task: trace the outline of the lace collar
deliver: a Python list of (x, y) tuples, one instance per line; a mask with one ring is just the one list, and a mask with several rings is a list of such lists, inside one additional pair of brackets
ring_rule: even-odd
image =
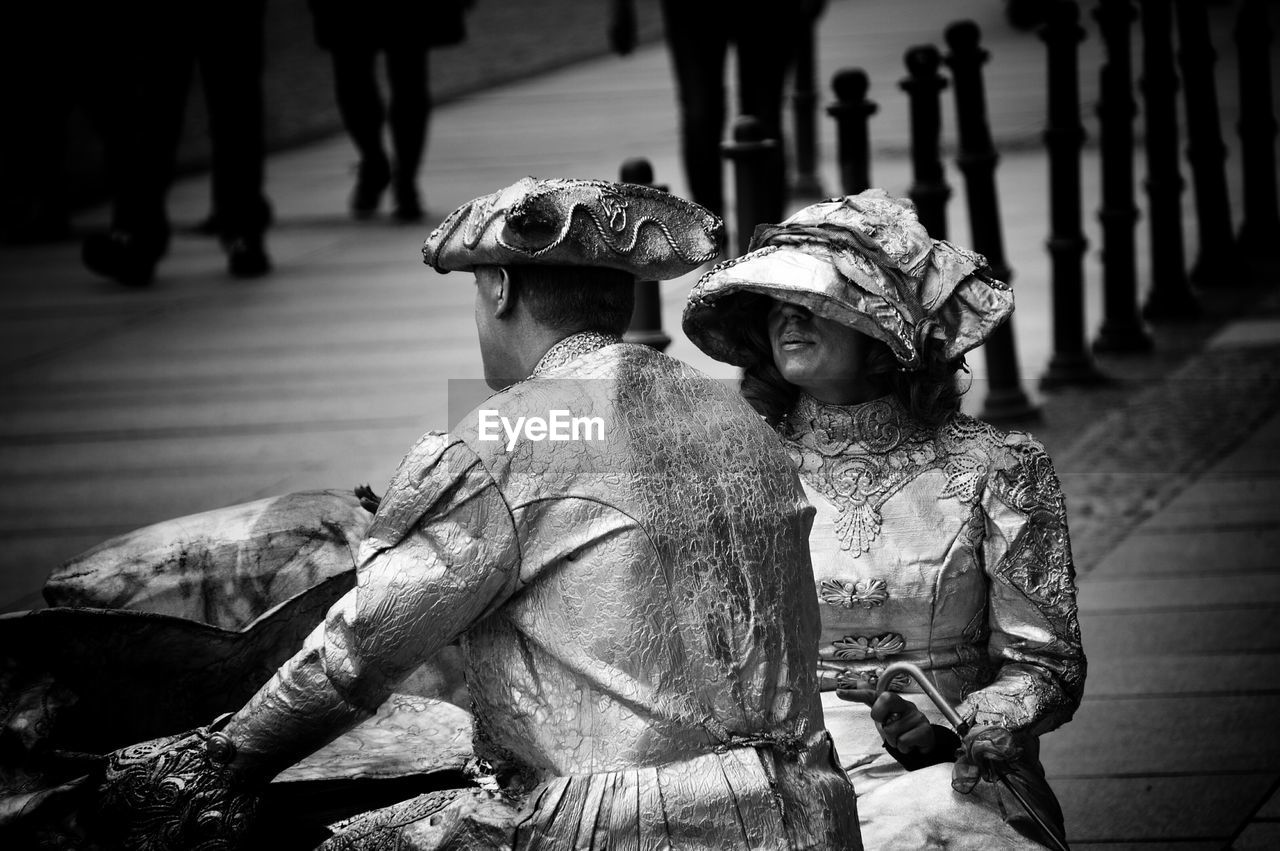
[(802, 392), (793, 408), (785, 419), (785, 436), (794, 441), (815, 444), (819, 447), (838, 452), (855, 444), (861, 444), (873, 451), (888, 451), (900, 445), (913, 431), (913, 420), (895, 396), (887, 395), (864, 403), (841, 405), (824, 403)]
[(558, 369), (573, 360), (602, 348), (622, 342), (620, 336), (593, 331), (587, 331), (571, 335), (554, 344), (542, 357), (531, 373), (530, 378), (541, 377)]

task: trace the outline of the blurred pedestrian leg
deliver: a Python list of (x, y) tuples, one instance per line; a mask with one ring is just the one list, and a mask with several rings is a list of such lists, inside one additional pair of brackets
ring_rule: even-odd
[[(331, 53), (336, 100), (344, 125), (359, 155), (357, 179), (349, 204), (353, 218), (362, 219), (374, 216), (389, 185), (393, 190), (395, 219), (406, 222), (417, 221), (424, 215), (417, 183), (424, 154), (432, 104), (429, 87), (428, 51), (431, 47), (456, 44), (465, 40), (464, 0), (424, 3), (403, 0), (376, 0), (358, 3), (353, 0), (309, 0), (318, 45)], [(383, 54), (390, 97), (384, 101), (377, 77), (377, 57)], [(389, 127), (393, 160), (384, 147), (384, 125)]]
[(235, 277), (253, 278), (271, 271), (263, 239), (271, 212), (263, 192), (264, 174), (262, 77), (265, 0), (202, 1), (194, 5), (147, 2), (138, 9), (149, 36), (121, 46), (133, 54), (132, 70), (110, 104), (121, 118), (108, 129), (118, 137), (107, 144), (121, 152), (113, 167), (113, 212), (110, 232), (90, 236), (83, 245), (83, 259), (91, 270), (130, 286), (150, 284), (157, 264), (167, 251), (171, 230), (166, 208), (193, 70), (198, 62), (209, 115), (214, 206), (219, 235), (228, 258), (228, 272)]

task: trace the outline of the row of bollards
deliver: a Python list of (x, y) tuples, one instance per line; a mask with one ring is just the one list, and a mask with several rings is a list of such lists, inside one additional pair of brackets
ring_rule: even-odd
[[(982, 68), (990, 56), (980, 45), (981, 32), (974, 22), (965, 21), (949, 26), (944, 36), (949, 48), (945, 61), (952, 75), (959, 142), (958, 164), (966, 185), (966, 197), (972, 234), (972, 248), (986, 257), (993, 274), (1000, 280), (1012, 282), (1014, 273), (1006, 261), (995, 175), (998, 158), (988, 120)], [(1038, 418), (1039, 412), (1022, 389), (1014, 333), (1014, 321), (1012, 317), (990, 336), (983, 347), (988, 370), (988, 389), (982, 413), (985, 419), (1000, 422), (1025, 422)]]
[(1049, 158), (1050, 234), (1047, 242), (1051, 260), (1051, 290), (1053, 351), (1041, 384), (1045, 390), (1068, 385), (1096, 383), (1102, 379), (1086, 346), (1084, 326), (1084, 256), (1088, 245), (1084, 235), (1081, 190), (1081, 154), (1086, 134), (1080, 118), (1078, 47), (1086, 32), (1079, 24), (1079, 10), (1074, 2), (1051, 3), (1041, 37), (1047, 47), (1048, 121), (1044, 136)]
[(1184, 183), (1179, 166), (1177, 106), (1178, 77), (1175, 71), (1172, 44), (1172, 0), (1143, 0), (1141, 22), (1143, 46), (1141, 88), (1145, 109), (1145, 158), (1147, 171), (1146, 186), (1149, 213), (1148, 231), (1151, 244), (1160, 248), (1151, 252), (1151, 284), (1143, 316), (1152, 321), (1190, 319), (1200, 314), (1200, 306), (1190, 287), (1186, 269), (1181, 207)]
[(1102, 205), (1098, 215), (1102, 228), (1104, 319), (1093, 347), (1096, 352), (1125, 353), (1149, 351), (1154, 344), (1139, 315), (1136, 244), (1135, 237), (1139, 211), (1135, 201), (1133, 158), (1134, 135), (1133, 124), (1137, 110), (1131, 84), (1130, 31), (1137, 12), (1128, 0), (1102, 0), (1094, 12), (1105, 43), (1106, 59), (1100, 71), (1100, 98), (1097, 110), (1100, 126)]
[[(1274, 152), (1277, 124), (1273, 109), (1242, 109), (1238, 130), (1242, 146), (1243, 169), (1246, 176), (1243, 195), (1244, 218), (1238, 237), (1239, 247), (1248, 253), (1274, 255), (1280, 251), (1280, 206), (1277, 201), (1277, 172)], [(1273, 95), (1269, 48), (1274, 34), (1264, 0), (1245, 0), (1238, 16), (1234, 36), (1238, 49), (1239, 92), (1242, 104), (1271, 105)]]
[[(1091, 348), (1085, 329), (1084, 257), (1088, 246), (1083, 227), (1081, 164), (1086, 132), (1081, 121), (1078, 47), (1085, 35), (1076, 0), (1048, 0), (1040, 36), (1046, 47), (1048, 186), (1052, 353), (1040, 386), (1046, 389), (1106, 382), (1091, 353), (1141, 353), (1153, 348), (1145, 322), (1194, 318), (1201, 308), (1190, 283), (1206, 288), (1230, 285), (1242, 273), (1242, 254), (1280, 252), (1280, 214), (1277, 210), (1274, 118), (1269, 50), (1272, 35), (1264, 0), (1243, 0), (1233, 36), (1238, 44), (1245, 215), (1237, 238), (1232, 230), (1213, 68), (1215, 61), (1206, 6), (1198, 0), (1135, 0), (1099, 0), (1093, 11), (1105, 48), (1098, 107), (1102, 200), (1103, 321)], [(899, 83), (910, 99), (912, 182), (909, 192), (923, 225), (937, 238), (947, 238), (946, 206), (952, 195), (941, 156), (941, 93), (950, 86), (954, 94), (958, 137), (957, 164), (963, 176), (974, 249), (985, 255), (997, 277), (1013, 279), (1004, 251), (995, 171), (999, 160), (988, 121), (981, 67), (989, 60), (976, 24), (965, 21), (946, 28), (947, 56), (931, 45), (912, 47), (904, 54), (908, 75)], [(775, 177), (782, 148), (753, 117), (742, 116), (721, 149), (735, 171), (735, 252), (744, 253), (757, 223), (781, 221), (787, 204)], [(832, 78), (835, 101), (825, 110), (835, 122), (840, 193), (853, 194), (871, 187), (870, 118), (877, 112), (864, 71), (844, 68)], [(1022, 390), (1012, 325), (1005, 325), (985, 345), (990, 387), (982, 415), (996, 421), (1027, 420), (1039, 414)], [(793, 103), (797, 139), (794, 190), (799, 195), (816, 193), (812, 29), (798, 48)], [(1140, 68), (1151, 264), (1147, 301), (1140, 305), (1135, 233), (1139, 221), (1134, 172), (1135, 120), (1138, 114), (1130, 43), (1135, 20), (1139, 20), (1142, 51)], [(1180, 81), (1187, 115), (1187, 157), (1194, 187), (1199, 253), (1188, 274), (1180, 203), (1185, 184), (1180, 169), (1177, 105)], [(654, 286), (650, 315), (662, 341)], [(639, 294), (636, 325), (643, 325)]]

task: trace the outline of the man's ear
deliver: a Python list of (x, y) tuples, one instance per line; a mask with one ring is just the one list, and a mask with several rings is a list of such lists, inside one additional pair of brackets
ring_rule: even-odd
[(515, 296), (514, 281), (505, 267), (497, 267), (498, 274), (494, 276), (495, 284), (494, 316), (498, 318), (505, 318), (510, 315), (515, 303)]

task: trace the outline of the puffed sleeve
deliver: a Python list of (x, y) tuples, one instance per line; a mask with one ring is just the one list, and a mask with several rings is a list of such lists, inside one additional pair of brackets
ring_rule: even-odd
[(996, 669), (993, 683), (968, 695), (957, 709), (969, 720), (1039, 735), (1070, 720), (1082, 697), (1086, 668), (1078, 620), (1075, 578), (1063, 496), (1056, 473), (1042, 445), (1026, 434), (1008, 434), (992, 465), (981, 504), (987, 518), (981, 557), (988, 576), (988, 654)]
[(498, 488), (476, 455), (463, 443), (446, 435), (428, 434), (409, 453), (387, 490), (361, 549), (355, 587), (336, 603), (300, 649), (230, 721), (224, 731), (236, 750), (236, 769), (268, 779), (371, 714), (408, 673), (501, 603), (513, 591), (519, 565), (519, 552), (510, 512)]

